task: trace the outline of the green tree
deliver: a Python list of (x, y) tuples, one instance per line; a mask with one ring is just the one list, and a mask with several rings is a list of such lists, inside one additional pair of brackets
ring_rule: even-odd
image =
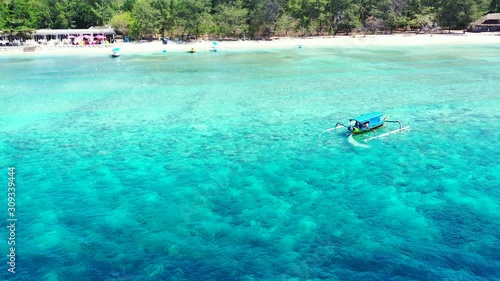
[(0, 31), (5, 30), (9, 19), (9, 6), (7, 0), (0, 0)]
[(121, 12), (117, 14), (114, 15), (110, 22), (110, 25), (115, 29), (117, 33), (122, 34), (125, 36), (129, 36), (130, 30), (134, 25), (134, 19), (131, 13), (132, 12), (127, 11), (125, 12)]
[(152, 0), (137, 0), (135, 3), (131, 13), (134, 19), (130, 28), (130, 33), (133, 38), (140, 38), (146, 35), (150, 35), (150, 34), (155, 36), (159, 32), (161, 28), (160, 21), (160, 12), (156, 9), (152, 7)]
[(124, 0), (120, 8), (119, 9), (119, 10), (124, 11), (132, 11), (134, 5), (136, 1), (137, 0)]
[(276, 32), (277, 32), (281, 35), (287, 36), (290, 31), (296, 31), (299, 23), (299, 21), (287, 13), (282, 13), (279, 17), (276, 23)]
[(197, 38), (199, 34), (204, 34), (208, 32), (213, 28), (213, 24), (211, 12), (211, 4), (209, 0), (182, 0), (179, 6), (178, 14), (178, 24), (183, 29), (183, 33), (194, 34)]
[(385, 26), (392, 31), (394, 29), (399, 27), (406, 26), (409, 19), (404, 15), (407, 6), (410, 0), (393, 0), (388, 3), (389, 4), (383, 17), (384, 18)]
[(244, 33), (248, 30), (247, 17), (248, 11), (244, 8), (241, 0), (238, 0), (234, 2), (229, 4), (223, 3), (216, 7), (215, 21), (219, 34), (227, 36), (232, 36), (234, 37)]
[(492, 13), (499, 13), (500, 11), (500, 0), (491, 0), (491, 2), (489, 6), (489, 12)]
[(91, 26), (97, 26), (102, 24), (102, 14), (101, 10), (100, 1), (92, 0), (71, 0), (71, 9), (70, 14), (72, 14), (71, 20), (74, 21), (75, 28), (87, 28)]
[(440, 0), (438, 3), (437, 15), (436, 13), (438, 23), (443, 27), (447, 27), (450, 33), (452, 28), (457, 28), (462, 29), (468, 27), (470, 23), (481, 15), (484, 14), (487, 9), (487, 5), (489, 2), (481, 0)]
[(422, 11), (421, 13), (415, 14), (413, 18), (407, 22), (407, 25), (414, 28), (432, 28), (434, 25), (436, 21), (434, 10), (434, 8), (430, 7), (425, 7)]
[(369, 17), (374, 16), (378, 17), (380, 14), (377, 8), (379, 4), (379, 1), (373, 0), (359, 0), (359, 15), (360, 21), (365, 22)]
[(257, 0), (259, 1), (254, 1), (249, 9), (249, 16), (250, 30), (252, 34), (260, 34), (264, 36), (270, 36), (275, 29), (275, 25), (279, 15), (282, 10), (281, 4), (279, 0)]
[(7, 2), (9, 11), (7, 16), (7, 20), (5, 24), (6, 29), (8, 29), (14, 33), (18, 33), (24, 37), (33, 30), (39, 27), (41, 20), (43, 11), (39, 11), (39, 6), (40, 2), (36, 0), (12, 0), (9, 2)]
[(323, 1), (309, 0), (290, 0), (287, 7), (288, 13), (298, 21), (297, 25), (297, 29), (303, 36), (310, 33), (314, 33), (321, 24), (318, 23), (320, 18), (321, 12), (325, 10), (327, 2)]
[(343, 0), (335, 1), (331, 0), (327, 7), (328, 21), (329, 32), (335, 35), (341, 30), (344, 30), (348, 32), (353, 29), (361, 26), (357, 12), (360, 9), (357, 3), (353, 0)]
[(76, 27), (74, 20), (76, 1), (72, 0), (48, 0), (46, 6), (48, 9), (50, 6), (49, 13), (49, 17), (44, 24), (41, 25), (42, 28), (50, 28), (55, 29), (68, 28), (72, 28)]
[(179, 9), (179, 0), (154, 0), (151, 4), (152, 7), (156, 9), (159, 13), (159, 18), (160, 32), (162, 36), (165, 35), (166, 31), (173, 31), (177, 23), (177, 16)]
[(0, 29), (21, 33), (27, 33), (34, 28), (85, 28), (112, 23), (120, 32), (138, 37), (149, 34), (201, 34), (214, 33), (234, 36), (248, 32), (255, 36), (269, 36), (274, 33), (283, 34), (298, 31), (304, 34), (336, 33), (350, 30), (364, 26), (371, 29), (411, 27), (416, 28), (433, 26), (437, 23), (448, 28), (465, 28), (474, 20), (489, 12), (500, 12), (500, 0), (0, 0)]

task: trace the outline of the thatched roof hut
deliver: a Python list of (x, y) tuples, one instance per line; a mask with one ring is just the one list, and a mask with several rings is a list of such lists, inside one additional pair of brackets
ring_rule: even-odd
[(490, 13), (472, 23), (472, 26), (471, 31), (475, 32), (479, 32), (500, 31), (500, 13)]

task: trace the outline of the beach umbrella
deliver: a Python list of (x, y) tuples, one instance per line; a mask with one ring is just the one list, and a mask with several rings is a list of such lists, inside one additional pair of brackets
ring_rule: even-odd
[(72, 38), (76, 38), (76, 36), (72, 35), (70, 35), (67, 37), (71, 39)]
[(84, 35), (83, 38), (85, 39), (89, 39), (93, 37), (90, 35)]
[(120, 51), (120, 48), (117, 47), (111, 50), (114, 52), (116, 52)]
[(94, 38), (99, 39), (104, 39), (107, 37), (102, 35), (101, 35), (98, 35), (94, 36)]

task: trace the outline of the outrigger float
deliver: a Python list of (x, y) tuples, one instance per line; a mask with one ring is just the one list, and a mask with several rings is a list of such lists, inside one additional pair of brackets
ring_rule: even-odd
[[(386, 120), (390, 117), (383, 117), (383, 113), (379, 112), (372, 112), (370, 113), (364, 114), (351, 119), (349, 121), (348, 125), (339, 122), (332, 128), (326, 130), (321, 133), (320, 136), (324, 133), (337, 129), (339, 127), (345, 127), (348, 131), (346, 135), (350, 137), (353, 135), (361, 134), (369, 132), (373, 132), (374, 136), (369, 138), (365, 139), (365, 142), (371, 141), (371, 140), (386, 136), (403, 131), (409, 130), (410, 126), (403, 127), (401, 122), (398, 120)], [(399, 123), (399, 128), (386, 133), (378, 134), (376, 130), (386, 125), (386, 123)]]

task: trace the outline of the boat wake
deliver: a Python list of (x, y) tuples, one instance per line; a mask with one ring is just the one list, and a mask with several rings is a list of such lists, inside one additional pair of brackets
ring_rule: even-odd
[(318, 139), (320, 139), (324, 133), (335, 130), (337, 128), (330, 128), (326, 130), (324, 130), (320, 135), (319, 133)]
[(352, 133), (350, 136), (349, 134), (348, 141), (349, 143), (355, 146), (360, 147), (366, 148), (370, 148), (370, 146), (359, 142), (354, 139)]
[(370, 140), (376, 139), (382, 137), (388, 136), (389, 135), (398, 133), (404, 131), (408, 131), (410, 127), (409, 126), (405, 127), (400, 126), (402, 127), (399, 129), (394, 130), (383, 134), (377, 135), (375, 135), (375, 136), (365, 140), (365, 142), (372, 141)]

